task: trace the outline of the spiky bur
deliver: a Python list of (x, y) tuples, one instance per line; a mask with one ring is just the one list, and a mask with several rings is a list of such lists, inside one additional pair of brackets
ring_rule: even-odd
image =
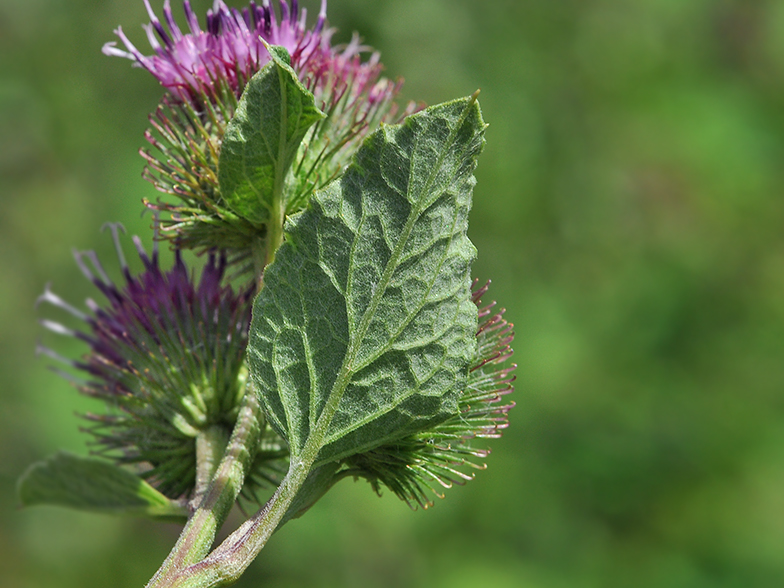
[(513, 352), (511, 345), (514, 337), (513, 326), (502, 317), (506, 309), (495, 310), (495, 302), (482, 306), (481, 298), (488, 291), (489, 282), (480, 288), (476, 279), (472, 287), (472, 301), (478, 306), (479, 324), (477, 335), (478, 350), (476, 358), (470, 370), (466, 386), (458, 401), (459, 413), (428, 431), (409, 436), (393, 444), (385, 445), (371, 451), (353, 456), (345, 462), (346, 468), (338, 475), (366, 478), (378, 494), (383, 484), (412, 508), (432, 506), (430, 492), (442, 498), (441, 489), (463, 484), (474, 477), (470, 470), (485, 469), (484, 459), (490, 454), (489, 449), (476, 446), (478, 440), (499, 438), (508, 424), (508, 413), (516, 403), (504, 400), (513, 390), (515, 364), (507, 363)]
[[(110, 225), (125, 284), (113, 284), (93, 251), (74, 254), (82, 272), (106, 298), (105, 305), (88, 298), (85, 313), (47, 289), (39, 300), (61, 309), (84, 324), (79, 330), (49, 319), (40, 320), (43, 326), (54, 333), (76, 337), (89, 345), (89, 351), (80, 362), (66, 359), (47, 347), (39, 346), (39, 352), (88, 374), (85, 380), (60, 372), (76, 384), (81, 393), (105, 401), (108, 413), (84, 415), (98, 444), (96, 452), (123, 464), (136, 464), (141, 475), (172, 499), (190, 494), (196, 481), (196, 436), (210, 427), (224, 428), (226, 438), (234, 425), (242, 396), (246, 393), (247, 371), (244, 364), (251, 310), (252, 292), (247, 289), (239, 291), (222, 284), (226, 267), (225, 256), (210, 255), (198, 282), (177, 251), (172, 269), (162, 270), (157, 249), (148, 256), (137, 236), (133, 238), (144, 271), (134, 276), (126, 263), (119, 237), (120, 225)], [(261, 484), (265, 478), (276, 484), (280, 467), (275, 461), (286, 457), (281, 439), (266, 431), (249, 480)], [(247, 490), (252, 495), (253, 483)]]
[(322, 1), (317, 23), (309, 30), (306, 25), (307, 11), (294, 2), (279, 1), (279, 16), (267, 0), (241, 10), (231, 9), (218, 0), (208, 12), (204, 31), (187, 0), (183, 4), (189, 32), (181, 31), (173, 18), (169, 0), (164, 3), (164, 24), (159, 20), (146, 0), (150, 23), (144, 27), (155, 54), (145, 57), (119, 28), (115, 31), (127, 50), (108, 42), (103, 53), (130, 58), (153, 74), (167, 91), (158, 109), (150, 117), (151, 128), (145, 135), (153, 151), (141, 150), (147, 164), (144, 175), (160, 191), (175, 197), (175, 201), (146, 202), (147, 207), (169, 214), (162, 227), (178, 248), (190, 248), (202, 252), (217, 248), (228, 252), (230, 263), (247, 260), (266, 230), (237, 214), (222, 201), (217, 178), (217, 168), (222, 138), (248, 80), (270, 60), (266, 44), (283, 46), (291, 56), (291, 65), (327, 117), (311, 129), (303, 141), (290, 172), (286, 214), (303, 209), (310, 195), (339, 174), (362, 139), (382, 122), (395, 122), (416, 108), (410, 105), (399, 117), (394, 100), (401, 84), (382, 78), (378, 54), (374, 53), (365, 61), (362, 57), (367, 50), (356, 37), (346, 46), (332, 46), (333, 29), (326, 29), (326, 0)]

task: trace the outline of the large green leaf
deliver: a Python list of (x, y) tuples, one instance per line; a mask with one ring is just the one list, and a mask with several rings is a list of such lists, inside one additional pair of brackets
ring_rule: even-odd
[(22, 504), (27, 505), (47, 504), (108, 513), (144, 516), (167, 519), (185, 519), (187, 512), (184, 507), (172, 501), (137, 476), (111, 463), (101, 459), (82, 457), (61, 451), (48, 459), (34, 464), (25, 472), (19, 481), (18, 492)]
[(316, 465), (360, 452), (439, 423), (457, 412), (457, 399), (476, 349), (477, 310), (470, 298), (470, 266), (476, 251), (466, 235), (477, 154), (482, 150), (484, 125), (475, 96), (433, 107), (408, 118), (402, 125), (385, 126), (367, 139), (342, 177), (314, 196), (308, 209), (288, 220), (286, 240), (265, 276), (265, 285), (255, 304), (248, 355), (255, 384), (271, 423), (288, 441), (293, 459), (314, 460)]
[(301, 83), (290, 65), (290, 57), (283, 47), (269, 46), (270, 62), (249, 80), (234, 116), (227, 126), (219, 156), (218, 177), (221, 196), (229, 207), (242, 217), (255, 224), (262, 224), (269, 218), (271, 209), (283, 196), (285, 178), (302, 140), (310, 127), (325, 116), (314, 104), (314, 97)]

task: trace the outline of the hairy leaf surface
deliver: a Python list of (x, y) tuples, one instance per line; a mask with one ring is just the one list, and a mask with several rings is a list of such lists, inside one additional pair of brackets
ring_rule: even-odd
[(32, 465), (21, 478), (18, 485), (18, 493), (23, 505), (46, 504), (64, 506), (84, 510), (169, 519), (184, 519), (187, 515), (186, 509), (170, 500), (136, 475), (102, 459), (82, 457), (62, 451), (46, 460)]
[(402, 125), (384, 126), (368, 138), (343, 176), (315, 195), (307, 209), (286, 222), (287, 237), (266, 273), (265, 286), (256, 300), (248, 353), (252, 375), (269, 420), (289, 444), (293, 459), (318, 455), (316, 465), (361, 452), (440, 422), (457, 412), (457, 400), (476, 349), (477, 310), (470, 297), (470, 266), (476, 251), (466, 235), (477, 154), (482, 150), (484, 125), (475, 96), (433, 107), (408, 118)]
[(272, 46), (268, 48), (272, 60), (248, 81), (234, 116), (227, 126), (221, 145), (218, 170), (220, 192), (227, 205), (239, 215), (252, 223), (261, 224), (268, 220), (275, 198), (281, 198), (286, 174), (308, 129), (325, 116), (314, 104), (314, 97), (301, 83), (290, 65), (290, 57), (283, 47)]

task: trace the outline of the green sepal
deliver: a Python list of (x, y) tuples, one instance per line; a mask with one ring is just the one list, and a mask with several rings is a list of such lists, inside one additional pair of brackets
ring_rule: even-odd
[(171, 500), (159, 492), (138, 476), (116, 465), (101, 459), (78, 456), (61, 450), (53, 456), (30, 466), (18, 481), (17, 490), (21, 503), (25, 506), (48, 504), (110, 514), (140, 516), (166, 520), (186, 520), (188, 512), (183, 505)]
[(278, 205), (277, 200), (282, 198), (287, 173), (297, 153), (299, 146), (310, 127), (326, 116), (315, 105), (313, 95), (299, 80), (290, 63), (290, 56), (283, 47), (268, 46), (271, 61), (249, 80), (241, 98), (236, 112), (227, 126), (221, 145), (218, 168), (218, 178), (221, 196), (226, 205), (243, 218), (256, 225), (262, 225), (270, 218), (272, 207)]

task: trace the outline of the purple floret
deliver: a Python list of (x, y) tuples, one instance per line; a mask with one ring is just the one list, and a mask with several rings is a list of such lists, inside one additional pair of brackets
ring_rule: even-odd
[[(164, 24), (154, 13), (148, 0), (144, 0), (151, 22), (143, 26), (154, 54), (146, 56), (131, 42), (119, 26), (115, 32), (126, 49), (118, 48), (116, 42), (109, 42), (102, 47), (105, 54), (124, 57), (132, 60), (152, 73), (171, 94), (183, 101), (217, 96), (220, 84), (225, 83), (239, 94), (247, 80), (270, 60), (265, 44), (282, 46), (290, 53), (293, 66), (303, 80), (309, 76), (322, 77), (324, 72), (338, 70), (343, 78), (357, 80), (364, 86), (377, 80), (380, 71), (377, 56), (364, 63), (359, 59), (360, 52), (366, 50), (355, 40), (343, 48), (331, 47), (332, 29), (326, 29), (326, 0), (322, 0), (318, 18), (314, 26), (308, 30), (306, 23), (307, 12), (294, 1), (290, 7), (285, 0), (279, 2), (279, 18), (268, 0), (259, 5), (254, 2), (242, 10), (227, 7), (221, 0), (216, 0), (206, 16), (206, 26), (202, 30), (188, 0), (183, 3), (189, 31), (183, 33), (173, 18), (169, 0), (163, 4)], [(374, 96), (385, 95), (385, 84), (373, 91)]]

